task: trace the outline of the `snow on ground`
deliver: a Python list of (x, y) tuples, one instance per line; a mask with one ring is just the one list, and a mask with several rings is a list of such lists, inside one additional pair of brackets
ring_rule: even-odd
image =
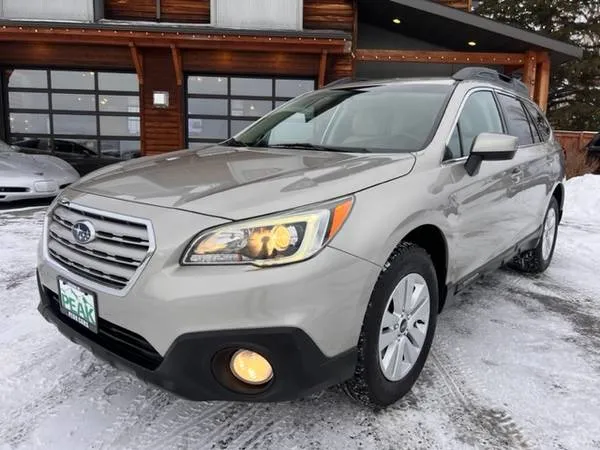
[(38, 315), (34, 272), (35, 251), (43, 220), (43, 211), (0, 212), (0, 448), (81, 448), (152, 448), (309, 449), (508, 448), (523, 447), (569, 449), (600, 448), (600, 276), (600, 177), (586, 176), (568, 182), (567, 206), (553, 265), (542, 276), (525, 276), (503, 269), (474, 285), (441, 315), (431, 356), (417, 385), (405, 399), (385, 410), (375, 412), (352, 403), (336, 388), (307, 399), (282, 404), (194, 403), (180, 399), (142, 383), (96, 359), (88, 352), (66, 340)]

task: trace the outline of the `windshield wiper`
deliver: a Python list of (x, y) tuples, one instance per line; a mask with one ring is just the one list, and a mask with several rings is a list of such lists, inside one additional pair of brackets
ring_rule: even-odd
[(359, 153), (371, 153), (368, 149), (364, 148), (346, 147), (335, 147), (319, 145), (308, 143), (283, 143), (281, 144), (276, 144), (267, 146), (270, 148), (284, 148), (297, 149), (312, 150), (321, 151), (336, 152)]
[(223, 145), (235, 147), (246, 147), (246, 144), (242, 143), (242, 142), (235, 139), (235, 138), (231, 138), (222, 143), (222, 145)]

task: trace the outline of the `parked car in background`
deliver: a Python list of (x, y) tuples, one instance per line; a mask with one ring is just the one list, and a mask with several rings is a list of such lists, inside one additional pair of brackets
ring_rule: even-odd
[(76, 169), (81, 176), (85, 175), (93, 171), (106, 166), (117, 163), (122, 161), (118, 150), (112, 153), (104, 152), (100, 154), (96, 151), (76, 142), (66, 140), (42, 138), (34, 138), (15, 142), (13, 145), (19, 148), (22, 153), (32, 154), (53, 155), (67, 162)]
[(63, 189), (78, 180), (80, 177), (76, 170), (63, 160), (50, 155), (30, 155), (21, 153), (0, 140), (0, 202), (6, 202), (30, 199), (51, 197), (55, 196)]
[(552, 260), (564, 200), (564, 156), (542, 111), (530, 100), (527, 86), (488, 69), (470, 67), (446, 79), (417, 79), (343, 84), (302, 95), (270, 113), (228, 141), (198, 150), (186, 150), (101, 170), (66, 191), (50, 206), (38, 260), (39, 311), (65, 335), (107, 360), (179, 395), (196, 400), (279, 401), (297, 398), (345, 381), (345, 391), (362, 402), (385, 407), (409, 392), (425, 364), (435, 332), (438, 313), (447, 301), (483, 274), (508, 263), (522, 272), (542, 273)]

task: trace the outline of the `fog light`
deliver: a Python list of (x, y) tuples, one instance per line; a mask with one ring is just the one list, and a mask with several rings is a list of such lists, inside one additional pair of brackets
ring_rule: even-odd
[(253, 351), (241, 349), (239, 350), (231, 357), (230, 368), (235, 377), (247, 384), (254, 385), (261, 385), (265, 384), (271, 380), (273, 376), (273, 371), (269, 362), (261, 355)]

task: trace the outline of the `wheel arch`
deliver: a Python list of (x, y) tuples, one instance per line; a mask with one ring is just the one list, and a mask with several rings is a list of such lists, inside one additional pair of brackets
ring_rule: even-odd
[(555, 188), (553, 192), (552, 197), (556, 198), (557, 201), (559, 206), (559, 221), (562, 220), (564, 206), (565, 198), (565, 189), (563, 184), (559, 183)]
[(443, 232), (439, 227), (429, 224), (419, 226), (411, 231), (402, 239), (400, 243), (410, 242), (421, 247), (428, 253), (431, 258), (435, 268), (437, 276), (439, 288), (439, 310), (441, 311), (445, 303), (447, 295), (447, 285), (446, 280), (448, 268), (448, 244)]

